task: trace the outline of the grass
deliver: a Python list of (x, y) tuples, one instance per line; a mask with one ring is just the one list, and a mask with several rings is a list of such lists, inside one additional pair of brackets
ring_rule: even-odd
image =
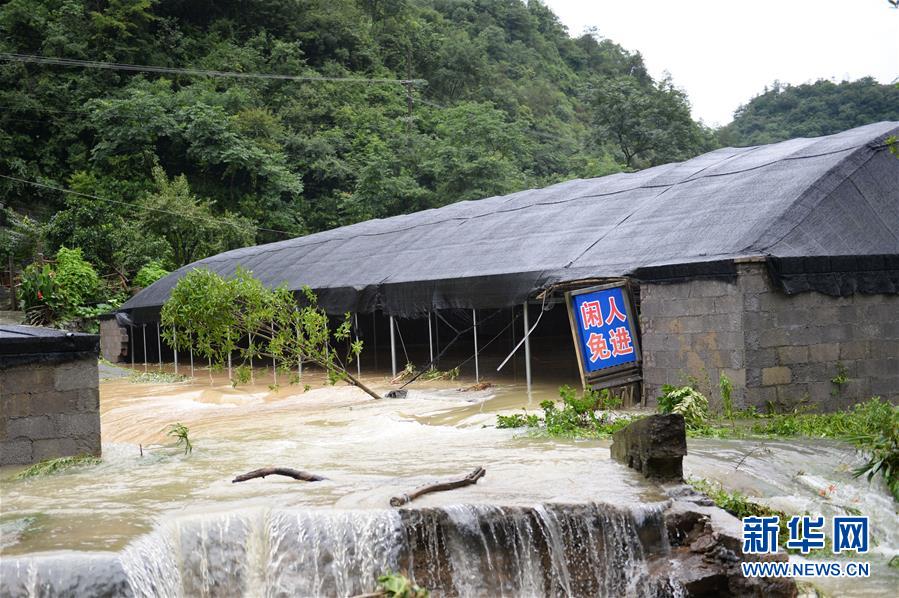
[(75, 456), (65, 457), (45, 460), (31, 466), (17, 474), (13, 479), (20, 480), (52, 475), (58, 474), (73, 468), (96, 465), (101, 462), (100, 458), (90, 455), (79, 455)]

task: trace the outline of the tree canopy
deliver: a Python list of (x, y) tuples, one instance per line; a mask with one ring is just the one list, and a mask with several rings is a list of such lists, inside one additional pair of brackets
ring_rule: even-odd
[[(213, 71), (335, 78), (407, 80), (411, 83), (304, 81), (118, 70), (0, 61), (0, 175), (0, 190), (9, 222), (20, 224), (24, 215), (44, 224), (40, 249), (50, 254), (61, 246), (76, 247), (103, 273), (129, 280), (148, 262), (170, 269), (221, 250), (300, 235), (366, 219), (382, 217), (539, 186), (574, 177), (590, 177), (687, 157), (709, 148), (710, 135), (690, 118), (686, 97), (667, 81), (655, 82), (640, 57), (591, 31), (573, 38), (547, 7), (537, 0), (135, 0), (11, 0), (0, 7), (0, 53)], [(616, 92), (641, 111), (621, 131)], [(17, 234), (17, 248), (30, 237)]]
[(786, 85), (777, 82), (736, 111), (733, 122), (719, 130), (719, 139), (723, 145), (743, 146), (766, 144), (797, 137), (812, 137), (832, 134), (855, 127), (874, 122), (899, 120), (899, 86), (892, 84), (880, 84), (874, 78), (867, 77), (855, 81), (836, 83), (825, 80), (796, 86)]

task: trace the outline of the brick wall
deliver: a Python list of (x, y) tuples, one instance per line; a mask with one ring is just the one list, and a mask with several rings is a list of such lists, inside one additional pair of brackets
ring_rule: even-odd
[[(714, 405), (720, 405), (719, 376), (724, 373), (733, 381), (735, 405), (765, 408), (769, 402), (784, 410), (803, 403), (814, 403), (827, 410), (838, 409), (875, 395), (899, 402), (899, 295), (859, 295), (835, 297), (813, 292), (788, 296), (772, 286), (763, 263), (737, 263), (738, 276), (735, 282), (697, 280), (670, 285), (642, 284), (641, 289), (645, 396), (651, 404), (664, 383), (681, 385), (693, 376)], [(846, 378), (843, 384), (834, 384), (833, 378)]]
[(27, 464), (51, 458), (81, 454), (100, 455), (100, 427), (97, 359), (96, 354), (75, 353), (70, 355), (54, 355), (53, 359), (11, 366), (0, 369), (0, 465)]

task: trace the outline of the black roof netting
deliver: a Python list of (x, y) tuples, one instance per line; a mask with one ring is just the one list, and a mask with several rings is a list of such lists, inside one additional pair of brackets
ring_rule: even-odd
[[(735, 258), (764, 256), (777, 266), (770, 270), (788, 292), (813, 289), (840, 295), (855, 292), (899, 292), (899, 160), (890, 153), (885, 139), (899, 134), (898, 122), (882, 122), (819, 138), (800, 138), (763, 146), (719, 149), (684, 162), (592, 179), (577, 179), (546, 187), (351, 225), (294, 239), (225, 252), (185, 266), (136, 295), (121, 308), (140, 321), (156, 313), (181, 275), (200, 266), (228, 276), (240, 265), (268, 285), (298, 289), (307, 284), (318, 293), (320, 304), (332, 313), (381, 311), (398, 316), (416, 316), (432, 309), (501, 307), (517, 304), (550, 285), (568, 281), (626, 276), (663, 279), (722, 274)], [(841, 279), (834, 293), (832, 276), (823, 284), (816, 283), (837, 260)], [(852, 277), (864, 270), (862, 285)]]

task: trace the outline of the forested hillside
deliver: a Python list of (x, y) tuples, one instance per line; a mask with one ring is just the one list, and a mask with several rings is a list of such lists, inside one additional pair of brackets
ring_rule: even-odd
[(874, 122), (899, 119), (899, 86), (892, 84), (880, 84), (872, 78), (863, 78), (856, 81), (837, 83), (824, 80), (796, 86), (776, 84), (737, 110), (733, 122), (719, 130), (719, 139), (723, 145), (742, 146), (764, 144), (797, 137), (810, 137), (833, 134), (851, 128)]
[[(6, 204), (3, 243), (22, 257), (33, 250), (33, 219), (43, 222), (40, 249), (49, 256), (60, 246), (81, 247), (86, 258), (104, 273), (116, 272), (128, 282), (140, 266), (155, 259), (170, 268), (230, 247), (285, 238), (376, 217), (382, 217), (551, 183), (687, 158), (714, 146), (713, 133), (691, 120), (686, 97), (668, 81), (652, 81), (639, 56), (595, 35), (572, 37), (540, 1), (505, 0), (13, 0), (0, 7), (0, 53), (253, 74), (305, 75), (305, 81), (163, 73), (37, 64), (19, 55), (0, 62), (0, 174), (22, 180), (0, 179), (0, 201)], [(23, 182), (30, 181), (81, 193), (69, 194)], [(313, 80), (324, 77), (362, 79), (357, 81)], [(414, 80), (410, 84), (366, 79)]]

